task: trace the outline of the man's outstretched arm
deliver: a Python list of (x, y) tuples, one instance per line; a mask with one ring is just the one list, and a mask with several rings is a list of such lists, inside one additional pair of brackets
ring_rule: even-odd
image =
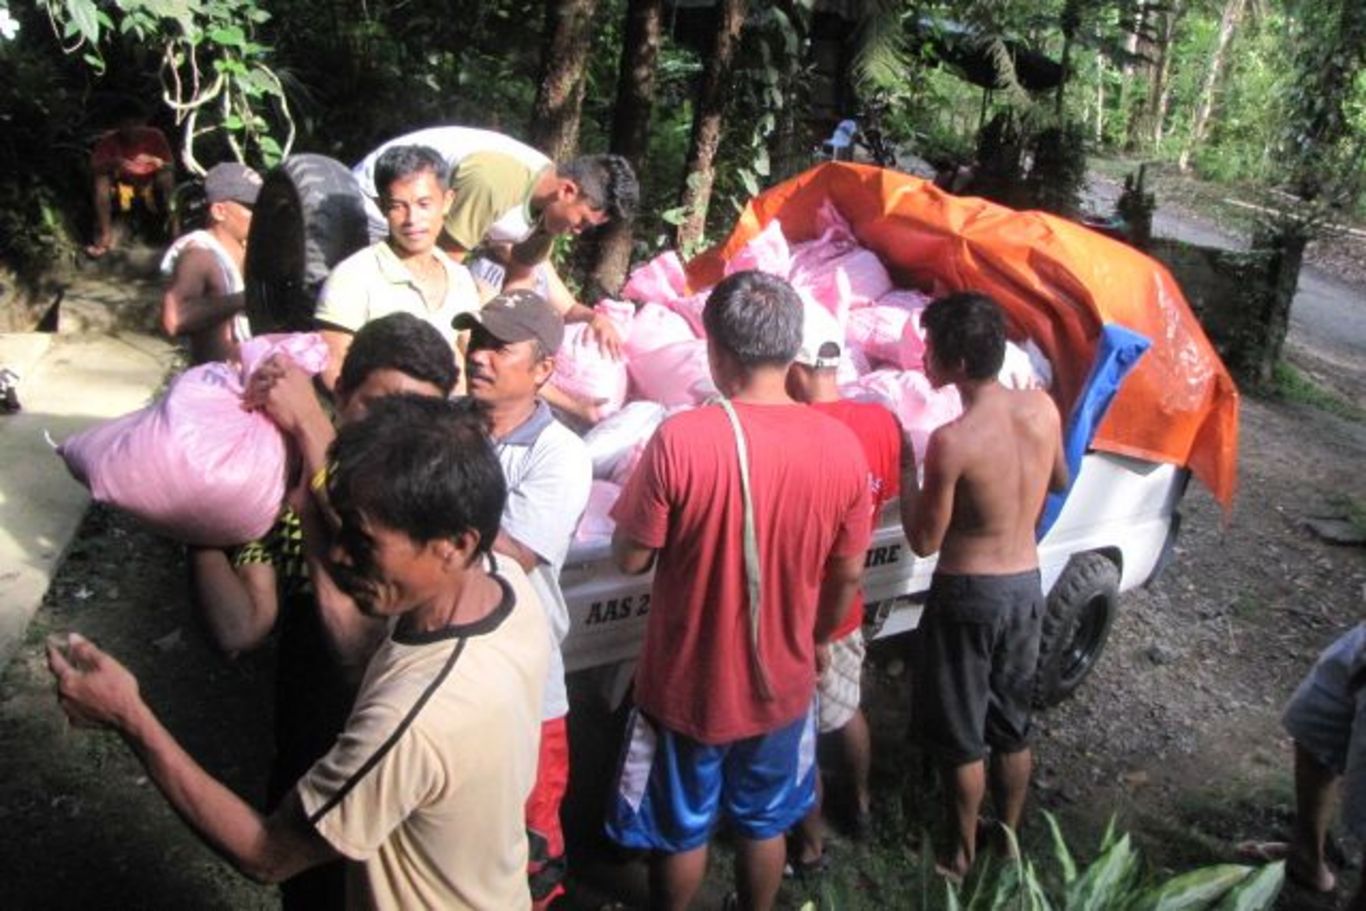
[(166, 730), (140, 696), (136, 679), (126, 668), (86, 640), (74, 634), (70, 638), (69, 656), (51, 642), (48, 646), (48, 664), (58, 683), (58, 700), (74, 724), (112, 728), (122, 736), (142, 762), (149, 775), (180, 817), (208, 844), (244, 874), (259, 882), (278, 882), (319, 864), (341, 857), (308, 823), (297, 796), (291, 795), (272, 816), (263, 816), (203, 769)]

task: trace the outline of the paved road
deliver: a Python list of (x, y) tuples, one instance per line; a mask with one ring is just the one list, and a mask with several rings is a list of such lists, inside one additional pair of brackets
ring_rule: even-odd
[[(1366, 288), (1351, 285), (1312, 265), (1306, 265), (1301, 271), (1297, 292), (1292, 308), (1288, 342), (1291, 346), (1307, 348), (1329, 364), (1353, 371), (1366, 371)], [(1162, 209), (1159, 201), (1159, 209), (1154, 218), (1154, 234), (1204, 246), (1246, 249), (1247, 240), (1219, 229), (1215, 226)], [(1121, 189), (1119, 184), (1109, 180), (1094, 178), (1088, 189), (1088, 206), (1095, 211), (1110, 212)]]

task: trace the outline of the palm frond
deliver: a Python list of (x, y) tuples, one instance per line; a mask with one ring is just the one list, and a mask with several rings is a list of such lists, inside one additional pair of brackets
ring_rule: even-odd
[(870, 89), (894, 89), (904, 83), (905, 74), (911, 65), (902, 24), (903, 4), (894, 0), (865, 0), (852, 40), (853, 48), (853, 71), (859, 86)]

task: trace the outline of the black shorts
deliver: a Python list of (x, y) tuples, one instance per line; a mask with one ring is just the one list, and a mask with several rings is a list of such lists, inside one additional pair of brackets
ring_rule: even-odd
[(922, 741), (938, 760), (957, 766), (983, 759), (988, 747), (1000, 753), (1014, 753), (1028, 746), (1032, 697), (1034, 692), (1044, 600), (1038, 570), (1008, 575), (969, 575), (935, 573), (919, 628), (920, 652), (914, 676), (914, 717)]

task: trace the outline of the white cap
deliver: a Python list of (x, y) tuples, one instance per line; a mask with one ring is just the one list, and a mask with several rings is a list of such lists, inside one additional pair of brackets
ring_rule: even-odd
[(801, 344), (795, 357), (795, 362), (816, 369), (832, 369), (839, 366), (844, 347), (844, 333), (835, 317), (823, 307), (808, 301), (804, 305), (804, 314)]

